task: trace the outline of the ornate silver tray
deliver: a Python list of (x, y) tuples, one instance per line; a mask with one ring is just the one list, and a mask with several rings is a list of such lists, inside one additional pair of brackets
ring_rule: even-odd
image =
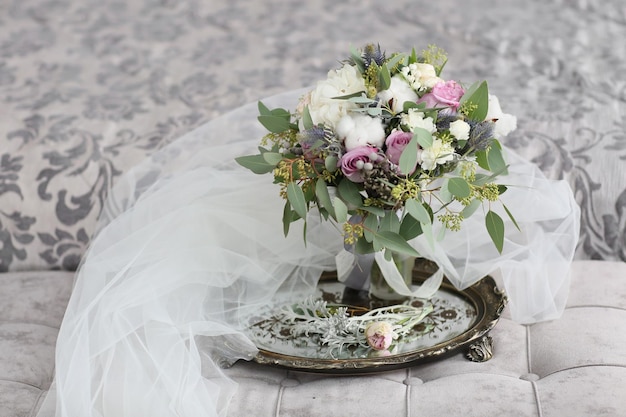
[[(293, 335), (288, 324), (280, 320), (279, 309), (286, 301), (269, 306), (251, 318), (248, 333), (260, 351), (254, 359), (258, 363), (307, 372), (350, 374), (386, 371), (444, 358), (464, 350), (468, 359), (479, 362), (489, 360), (492, 355), (492, 339), (488, 334), (496, 324), (507, 301), (505, 294), (499, 290), (493, 278), (487, 276), (473, 286), (462, 291), (458, 290), (445, 280), (440, 289), (430, 301), (433, 306), (432, 312), (411, 331), (414, 335), (409, 342), (400, 344), (395, 352), (388, 356), (372, 356), (372, 349), (359, 349), (345, 350), (338, 354), (329, 355), (327, 348), (305, 337)], [(329, 303), (348, 306), (354, 314), (382, 306), (384, 302), (368, 298), (367, 292), (350, 290), (336, 280), (336, 274), (328, 273), (321, 278), (315, 296)], [(414, 283), (418, 284), (431, 274), (433, 265), (427, 261), (418, 264), (414, 272)], [(408, 299), (408, 303), (418, 306), (425, 301), (418, 299)]]

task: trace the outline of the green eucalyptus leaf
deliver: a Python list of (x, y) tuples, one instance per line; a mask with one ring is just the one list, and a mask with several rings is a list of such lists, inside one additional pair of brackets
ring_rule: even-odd
[(399, 53), (388, 60), (386, 63), (387, 68), (391, 71), (395, 69), (400, 64), (406, 64), (407, 60), (407, 56), (404, 54)]
[(308, 203), (315, 201), (316, 195), (316, 191), (314, 187), (307, 187), (303, 189), (303, 191), (307, 205), (308, 208)]
[(405, 208), (409, 214), (417, 220), (424, 225), (425, 224), (432, 224), (432, 219), (428, 212), (425, 208), (421, 203), (414, 199), (408, 199), (405, 204)]
[(395, 233), (399, 233), (400, 225), (400, 221), (397, 214), (394, 211), (388, 210), (380, 221), (379, 231), (390, 231)]
[(360, 91), (346, 95), (330, 97), (332, 98), (330, 99), (342, 100), (346, 100), (351, 99), (355, 97), (359, 97), (366, 96), (366, 92), (364, 91)]
[[(478, 173), (475, 175), (475, 179), (472, 183), (472, 185), (478, 186), (482, 186), (492, 182), (500, 175), (507, 171), (506, 167), (504, 167), (504, 170), (493, 172), (489, 175)], [(487, 170), (489, 169), (487, 168), (483, 168)], [(486, 158), (485, 156), (485, 160), (486, 162)], [(502, 194), (502, 192), (499, 193)]]
[(480, 167), (491, 172), (495, 175), (488, 177), (492, 179), (499, 175), (506, 175), (508, 172), (508, 168), (502, 154), (502, 149), (500, 143), (494, 140), (493, 145), (489, 149), (476, 152), (476, 161)]
[(374, 206), (363, 206), (361, 209), (378, 217), (382, 217), (385, 215), (385, 211), (383, 208)]
[(307, 210), (307, 206), (304, 194), (302, 190), (296, 182), (290, 182), (287, 186), (287, 196), (290, 203), (296, 213), (302, 218), (306, 218)]
[(390, 87), (391, 81), (391, 75), (388, 66), (385, 64), (383, 64), (379, 71), (378, 76), (379, 74), (379, 89), (382, 90), (386, 90)]
[(319, 178), (316, 183), (316, 187), (315, 190), (317, 198), (321, 206), (328, 211), (328, 212), (336, 221), (337, 219), (335, 212), (331, 199), (327, 184), (323, 179)]
[(302, 118), (303, 126), (305, 130), (313, 129), (314, 125), (310, 113), (308, 106), (305, 106), (303, 111)]
[(281, 108), (276, 108), (269, 111), (272, 116), (283, 118), (287, 120), (290, 120), (291, 116), (290, 112), (288, 110)]
[(285, 236), (287, 236), (289, 231), (290, 225), (292, 223), (293, 219), (291, 207), (289, 201), (286, 201), (284, 207), (282, 220), (283, 224), (283, 231)]
[(386, 248), (393, 251), (397, 253), (404, 254), (417, 257), (419, 254), (400, 234), (389, 231), (383, 231), (376, 234), (373, 241), (375, 249), (377, 247)]
[(403, 104), (403, 111), (405, 112), (413, 108), (420, 108), (420, 104), (417, 103), (412, 101), (405, 101)]
[(423, 233), (421, 223), (412, 216), (408, 215), (404, 217), (401, 223), (399, 234), (407, 241), (412, 239), (422, 234)]
[(449, 203), (454, 199), (454, 195), (450, 192), (448, 188), (449, 184), (449, 179), (451, 178), (444, 178), (439, 193), (439, 198), (441, 202), (445, 204)]
[(269, 131), (273, 133), (281, 133), (291, 129), (292, 125), (289, 120), (279, 116), (269, 115), (259, 115), (258, 118), (259, 122)]
[(364, 228), (364, 237), (366, 241), (371, 242), (373, 241), (375, 235), (378, 231), (378, 220), (377, 216), (373, 215), (367, 215), (364, 220), (363, 224)]
[(372, 243), (370, 240), (369, 242), (364, 239), (358, 239), (354, 247), (356, 253), (361, 254), (365, 254), (372, 253), (374, 252), (374, 248)]
[(333, 172), (337, 170), (338, 159), (336, 155), (329, 155), (325, 158), (324, 162), (324, 166), (329, 172)]
[(371, 116), (380, 116), (383, 112), (383, 108), (379, 107), (368, 107), (366, 110), (367, 113)]
[(350, 47), (350, 56), (352, 60), (361, 74), (365, 73), (365, 64), (362, 57), (360, 52), (353, 47)]
[(268, 163), (274, 166), (275, 166), (283, 159), (283, 155), (279, 153), (271, 152), (264, 152), (262, 155), (264, 160)]
[(347, 222), (348, 218), (347, 216), (348, 214), (348, 209), (344, 202), (340, 199), (340, 198), (336, 197), (333, 200), (334, 204), (334, 208), (336, 216), (336, 219), (338, 223), (343, 223)]
[(376, 101), (370, 98), (369, 99), (363, 91), (360, 95), (356, 96), (354, 95), (347, 100), (356, 104), (367, 105), (376, 103)]
[(448, 189), (451, 194), (460, 199), (466, 198), (471, 194), (471, 190), (468, 183), (465, 179), (458, 177), (453, 178), (448, 178)]
[(489, 170), (493, 172), (499, 172), (505, 176), (508, 172), (508, 168), (504, 159), (502, 152), (502, 148), (500, 143), (495, 139), (487, 152), (487, 158), (488, 162)]
[(508, 216), (518, 230), (521, 232), (521, 229), (514, 217), (507, 207), (507, 206), (503, 204), (503, 207)]
[(413, 171), (416, 166), (418, 159), (418, 138), (415, 133), (412, 138), (402, 152), (399, 161), (399, 167), (401, 172), (405, 175), (409, 175)]
[(464, 219), (465, 219), (469, 218), (481, 205), (481, 201), (477, 199), (473, 199), (470, 204), (464, 207), (464, 209), (460, 212)]
[(319, 207), (318, 209), (320, 214), (325, 221), (329, 221), (328, 220), (330, 216), (329, 212), (324, 208), (323, 207)]
[(348, 179), (344, 177), (339, 183), (337, 188), (339, 195), (345, 202), (350, 204), (358, 208), (362, 207), (362, 197), (359, 190), (357, 185)]
[(482, 168), (486, 170), (489, 170), (489, 166), (487, 156), (487, 151), (485, 150), (480, 150), (475, 153), (476, 161), (478, 165)]
[(271, 110), (260, 101), (258, 102), (258, 106), (259, 114), (262, 115), (271, 115)]
[(416, 139), (418, 143), (422, 148), (426, 149), (431, 147), (433, 142), (433, 138), (431, 133), (427, 130), (419, 127), (415, 127), (413, 132)]
[(262, 154), (254, 155), (243, 156), (235, 158), (236, 162), (242, 166), (250, 170), (256, 174), (264, 174), (274, 171), (275, 165), (267, 162)]
[(496, 213), (490, 210), (486, 213), (485, 221), (486, 227), (489, 234), (495, 246), (499, 253), (502, 253), (504, 241), (504, 223), (501, 217)]
[(481, 82), (476, 82), (468, 89), (460, 100), (460, 107), (467, 103), (476, 106), (474, 109), (467, 114), (467, 117), (473, 120), (480, 121), (484, 120), (488, 111), (488, 88), (486, 80)]

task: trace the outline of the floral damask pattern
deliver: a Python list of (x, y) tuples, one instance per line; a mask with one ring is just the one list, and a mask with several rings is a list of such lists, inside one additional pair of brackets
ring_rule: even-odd
[(582, 229), (577, 258), (626, 259), (626, 52), (622, 43), (626, 35), (626, 17), (622, 0), (599, 1), (531, 0), (520, 9), (518, 0), (467, 0), (461, 13), (455, 0), (442, 0), (419, 6), (409, 0), (381, 3), (374, 0), (299, 2), (237, 0), (228, 2), (149, 0), (116, 1), (76, 0), (11, 0), (0, 2), (0, 271), (32, 269), (75, 269), (87, 246), (106, 195), (119, 176), (148, 155), (210, 119), (239, 106), (282, 91), (309, 86), (344, 56), (345, 48), (375, 41), (388, 50), (406, 50), (435, 42), (460, 64), (448, 70), (452, 79), (490, 79), (490, 88), (506, 105), (505, 111), (518, 115), (519, 129), (505, 144), (537, 163), (549, 177), (569, 180), (582, 210)]

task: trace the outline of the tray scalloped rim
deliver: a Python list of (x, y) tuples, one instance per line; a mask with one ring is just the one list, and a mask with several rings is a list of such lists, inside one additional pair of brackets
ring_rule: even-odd
[[(260, 348), (253, 360), (260, 364), (274, 366), (295, 371), (337, 374), (349, 374), (382, 372), (416, 365), (445, 358), (468, 348), (490, 332), (497, 323), (507, 302), (507, 298), (504, 292), (500, 290), (492, 277), (487, 276), (465, 290), (458, 290), (445, 279), (440, 290), (452, 292), (471, 301), (476, 309), (477, 316), (472, 326), (461, 334), (428, 347), (385, 357), (338, 359), (316, 358), (303, 357), (274, 352), (265, 348)], [(415, 283), (419, 283), (422, 278), (414, 277)]]

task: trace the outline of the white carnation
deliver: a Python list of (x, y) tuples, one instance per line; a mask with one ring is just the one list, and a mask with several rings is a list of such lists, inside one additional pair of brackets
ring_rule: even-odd
[(489, 120), (496, 119), (494, 130), (494, 137), (497, 139), (504, 137), (517, 128), (517, 121), (516, 117), (510, 114), (503, 113), (498, 98), (490, 93), (488, 101), (488, 111), (485, 120)]
[(356, 68), (350, 65), (344, 65), (341, 69), (329, 71), (326, 79), (318, 82), (315, 89), (311, 92), (308, 105), (310, 115), (314, 124), (324, 123), (329, 128), (334, 129), (341, 118), (348, 113), (349, 110), (357, 108), (356, 104), (346, 100), (338, 99), (333, 98), (343, 96), (365, 91), (365, 83), (362, 77)]
[(426, 170), (434, 170), (438, 164), (440, 165), (445, 163), (454, 159), (453, 151), (454, 151), (450, 144), (446, 143), (439, 139), (434, 139), (432, 145), (421, 152), (421, 167)]
[(409, 109), (407, 112), (401, 115), (401, 123), (407, 127), (412, 131), (417, 127), (422, 128), (426, 130), (431, 133), (434, 133), (436, 130), (436, 126), (433, 119), (430, 117), (425, 117), (424, 113), (416, 109)]
[(450, 133), (458, 140), (465, 140), (469, 139), (470, 125), (462, 120), (457, 120), (449, 124), (449, 129)]
[(371, 145), (379, 148), (383, 145), (385, 138), (385, 133), (384, 128), (380, 119), (360, 114), (346, 115), (338, 122), (335, 132), (339, 138), (344, 139), (344, 145), (347, 151), (363, 146)]
[(391, 79), (390, 87), (386, 90), (380, 91), (378, 94), (379, 99), (384, 102), (388, 103), (392, 100), (391, 110), (396, 113), (403, 111), (403, 106), (406, 101), (416, 103), (419, 97), (416, 92), (411, 87), (407, 81), (400, 75), (394, 75)]

